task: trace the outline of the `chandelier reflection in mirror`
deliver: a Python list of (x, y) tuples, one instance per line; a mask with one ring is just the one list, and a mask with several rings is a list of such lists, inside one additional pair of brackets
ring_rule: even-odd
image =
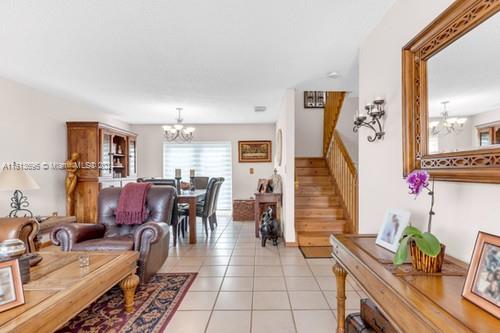
[(166, 125), (162, 126), (164, 133), (165, 140), (169, 142), (183, 142), (187, 143), (191, 142), (195, 128), (190, 126), (185, 127), (183, 123), (183, 119), (181, 118), (181, 114), (182, 108), (175, 108), (178, 112), (178, 117), (176, 120), (176, 124), (172, 125)]
[(382, 139), (385, 134), (383, 130), (381, 120), (385, 114), (384, 105), (386, 101), (381, 98), (376, 98), (373, 103), (365, 105), (365, 110), (367, 111), (367, 115), (360, 113), (355, 116), (354, 122), (354, 126), (353, 130), (356, 134), (362, 126), (370, 129), (374, 132), (373, 136), (369, 135), (367, 138), (369, 142), (374, 142), (374, 141)]
[(456, 134), (462, 131), (467, 120), (467, 118), (449, 117), (447, 106), (450, 102), (448, 101), (444, 101), (440, 103), (443, 105), (443, 110), (440, 115), (441, 118), (438, 120), (430, 121), (429, 126), (430, 134), (433, 136), (442, 136), (454, 133)]

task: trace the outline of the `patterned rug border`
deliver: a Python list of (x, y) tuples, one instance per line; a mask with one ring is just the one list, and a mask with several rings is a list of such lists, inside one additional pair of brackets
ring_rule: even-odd
[[(58, 333), (74, 333), (93, 332), (110, 333), (141, 332), (158, 333), (165, 332), (168, 325), (198, 276), (196, 272), (173, 272), (171, 273), (156, 273), (143, 287), (139, 286), (141, 290), (136, 293), (136, 303), (132, 312), (127, 314), (123, 308), (123, 294), (119, 287), (115, 286), (96, 300), (90, 304), (77, 315), (56, 331)], [(161, 284), (163, 280), (167, 284)]]
[(173, 316), (176, 312), (185, 296), (187, 295), (187, 293), (194, 282), (198, 274), (199, 273), (193, 272), (188, 272), (184, 273), (156, 273), (159, 274), (163, 274), (171, 276), (185, 275), (189, 275), (190, 276), (188, 282), (184, 284), (182, 288), (179, 291), (178, 297), (176, 297), (174, 302), (173, 307), (169, 314), (167, 316), (164, 323), (163, 324), (160, 329), (161, 331), (165, 330)]

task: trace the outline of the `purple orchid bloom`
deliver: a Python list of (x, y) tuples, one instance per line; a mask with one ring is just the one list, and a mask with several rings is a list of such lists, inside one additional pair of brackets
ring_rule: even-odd
[(429, 179), (430, 177), (428, 172), (424, 170), (416, 170), (411, 173), (408, 176), (406, 180), (410, 191), (410, 194), (415, 194), (413, 195), (418, 196), (424, 188), (428, 188), (429, 184)]

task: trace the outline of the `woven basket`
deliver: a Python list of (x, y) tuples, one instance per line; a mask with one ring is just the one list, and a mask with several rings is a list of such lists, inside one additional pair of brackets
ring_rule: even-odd
[(254, 210), (255, 200), (234, 200), (233, 203), (233, 221), (253, 221), (255, 212)]
[(419, 249), (414, 241), (411, 241), (409, 247), (410, 247), (410, 251), (412, 263), (413, 266), (416, 270), (425, 272), (426, 273), (436, 273), (441, 272), (444, 260), (445, 250), (445, 245), (441, 244), (441, 251), (436, 257), (432, 257), (427, 255)]

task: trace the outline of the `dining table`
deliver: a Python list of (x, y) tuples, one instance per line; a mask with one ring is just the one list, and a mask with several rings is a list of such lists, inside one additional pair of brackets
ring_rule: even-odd
[(199, 201), (205, 197), (206, 191), (205, 189), (197, 189), (192, 191), (190, 190), (181, 190), (178, 196), (178, 203), (183, 204), (189, 204), (189, 221), (188, 219), (189, 227), (189, 243), (194, 245), (197, 241), (196, 238), (197, 234), (196, 229), (196, 207)]

